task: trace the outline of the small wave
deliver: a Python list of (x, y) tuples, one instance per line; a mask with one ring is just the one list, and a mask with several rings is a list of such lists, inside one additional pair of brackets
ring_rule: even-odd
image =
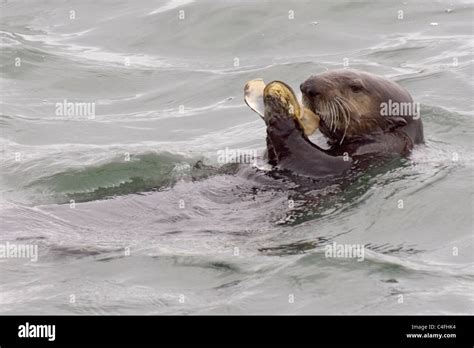
[(428, 274), (437, 277), (444, 275), (459, 277), (474, 277), (472, 264), (439, 262), (428, 259), (424, 251), (418, 250), (403, 246), (398, 247), (387, 245), (384, 246), (385, 251), (377, 251), (375, 247), (368, 244), (364, 246), (364, 250), (363, 259), (341, 257), (329, 258), (325, 256), (326, 250), (324, 246), (332, 244), (332, 239), (328, 237), (321, 237), (313, 241), (302, 241), (295, 243), (273, 247), (258, 249), (268, 256), (280, 256), (301, 255), (293, 260), (294, 262), (313, 266), (316, 262), (320, 267), (324, 263), (334, 263), (345, 268), (356, 269), (360, 267), (365, 269), (370, 268), (377, 272), (394, 275), (401, 275), (421, 273)]
[(365, 250), (365, 258), (370, 261), (377, 264), (381, 264), (387, 267), (391, 267), (396, 266), (411, 272), (417, 272), (430, 273), (437, 276), (444, 274), (458, 276), (474, 276), (471, 265), (462, 264), (446, 263), (436, 262), (422, 259), (421, 257), (416, 259), (414, 258), (400, 257), (378, 252), (368, 249)]
[[(115, 112), (111, 114), (102, 113), (94, 115), (94, 119), (88, 120), (84, 115), (84, 118), (51, 114), (38, 116), (24, 115), (17, 113), (13, 116), (4, 115), (0, 115), (0, 122), (6, 123), (13, 119), (19, 119), (27, 121), (42, 122), (48, 122), (53, 120), (91, 122), (112, 123), (121, 122), (126, 123), (144, 120), (148, 121), (172, 118), (190, 117), (203, 114), (212, 111), (234, 109), (245, 108), (245, 104), (230, 104), (234, 99), (233, 95), (226, 98), (210, 104), (199, 107), (178, 107), (166, 109), (148, 110), (141, 110), (136, 112), (126, 113), (119, 113)], [(96, 108), (105, 105), (109, 105), (118, 102), (128, 101), (141, 98), (143, 95), (136, 95), (132, 97), (128, 97), (111, 99), (99, 99), (95, 100)], [(47, 101), (42, 100), (41, 105), (52, 104), (52, 109), (57, 102)]]
[[(224, 99), (201, 107), (179, 108), (181, 107), (159, 110), (140, 111), (135, 113), (119, 114), (116, 113), (108, 115), (108, 114), (97, 115), (98, 121), (107, 122), (115, 122), (119, 121), (128, 122), (132, 122), (143, 119), (148, 120), (152, 120), (172, 118), (188, 117), (202, 114), (210, 111), (230, 109), (241, 108), (245, 107), (245, 104), (228, 105), (228, 103), (234, 99), (234, 97), (228, 97)], [(98, 104), (102, 103), (99, 99)]]
[(124, 161), (123, 158), (98, 166), (88, 167), (84, 169), (76, 169), (62, 172), (36, 180), (28, 184), (25, 188), (48, 192), (54, 196), (57, 203), (65, 203), (71, 200), (78, 202), (89, 201), (142, 192), (166, 189), (185, 176), (193, 174), (196, 178), (199, 174), (206, 176), (205, 172), (198, 173), (198, 171), (190, 172), (197, 160), (187, 159), (179, 155), (166, 153), (146, 154), (135, 156), (128, 161)]
[(0, 47), (3, 49), (10, 47), (19, 46), (21, 45), (21, 42), (19, 41), (14, 33), (12, 33), (4, 31), (0, 31)]
[[(39, 35), (16, 34), (24, 40), (34, 42), (42, 42), (48, 46), (54, 46), (62, 49), (61, 51), (47, 52), (61, 56), (66, 56), (70, 58), (96, 62), (103, 65), (113, 64), (119, 66), (123, 69), (134, 69), (142, 67), (149, 68), (155, 68), (172, 67), (173, 65), (165, 62), (163, 58), (143, 54), (139, 55), (132, 55), (124, 53), (118, 53), (109, 51), (105, 51), (98, 47), (80, 45), (64, 42), (70, 39), (72, 34), (55, 36), (51, 33)], [(80, 33), (75, 33), (75, 36), (89, 32), (85, 31)]]
[(180, 7), (182, 7), (189, 4), (194, 2), (194, 0), (171, 0), (166, 4), (150, 12), (148, 15), (155, 15), (155, 14), (164, 12)]

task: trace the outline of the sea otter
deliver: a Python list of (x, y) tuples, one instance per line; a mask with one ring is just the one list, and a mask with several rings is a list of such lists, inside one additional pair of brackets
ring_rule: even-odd
[[(266, 85), (260, 80), (249, 81), (245, 88), (245, 99), (248, 105), (262, 116), (267, 126), (267, 149), (269, 163), (281, 169), (286, 169), (298, 174), (317, 178), (341, 174), (362, 163), (367, 163), (367, 159), (384, 158), (399, 155), (407, 155), (415, 145), (423, 142), (423, 131), (421, 119), (408, 92), (397, 84), (387, 79), (368, 73), (345, 69), (332, 71), (311, 77), (300, 85), (303, 96), (303, 107), (299, 104), (292, 88), (280, 81), (274, 81)], [(307, 136), (314, 132), (317, 127), (328, 140), (330, 148), (325, 150), (312, 143)], [(398, 112), (394, 114), (388, 105), (399, 105)]]
[(354, 157), (366, 154), (398, 154), (405, 155), (409, 153), (415, 144), (424, 143), (423, 128), (418, 105), (414, 103), (408, 91), (396, 83), (383, 77), (361, 71), (345, 69), (339, 69), (312, 76), (300, 85), (302, 96), (303, 105), (320, 116), (319, 129), (326, 138), (331, 146), (329, 152), (335, 155), (346, 152)]

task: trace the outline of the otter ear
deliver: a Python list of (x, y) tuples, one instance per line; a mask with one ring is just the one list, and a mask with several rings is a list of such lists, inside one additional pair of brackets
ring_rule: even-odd
[(247, 82), (244, 88), (244, 99), (246, 103), (249, 107), (263, 118), (264, 116), (264, 104), (263, 97), (265, 86), (265, 82), (261, 79), (255, 79)]
[(304, 107), (301, 107), (301, 114), (299, 118), (300, 123), (303, 127), (305, 135), (308, 136), (312, 135), (318, 128), (319, 126), (320, 118), (310, 110)]

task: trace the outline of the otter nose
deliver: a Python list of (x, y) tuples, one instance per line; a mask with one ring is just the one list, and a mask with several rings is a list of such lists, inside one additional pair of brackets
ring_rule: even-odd
[(302, 93), (310, 97), (315, 97), (319, 95), (320, 94), (320, 90), (317, 87), (313, 82), (306, 81), (300, 85), (300, 89)]

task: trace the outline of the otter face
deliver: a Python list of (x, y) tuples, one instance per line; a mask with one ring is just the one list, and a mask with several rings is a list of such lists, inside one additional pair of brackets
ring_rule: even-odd
[(378, 112), (379, 104), (379, 97), (373, 93), (370, 75), (367, 75), (348, 70), (334, 70), (310, 77), (299, 86), (303, 94), (302, 100), (304, 106), (320, 116), (320, 122), (319, 129), (329, 140), (340, 144), (346, 139), (373, 132), (380, 128), (379, 121), (374, 115), (374, 110)]

